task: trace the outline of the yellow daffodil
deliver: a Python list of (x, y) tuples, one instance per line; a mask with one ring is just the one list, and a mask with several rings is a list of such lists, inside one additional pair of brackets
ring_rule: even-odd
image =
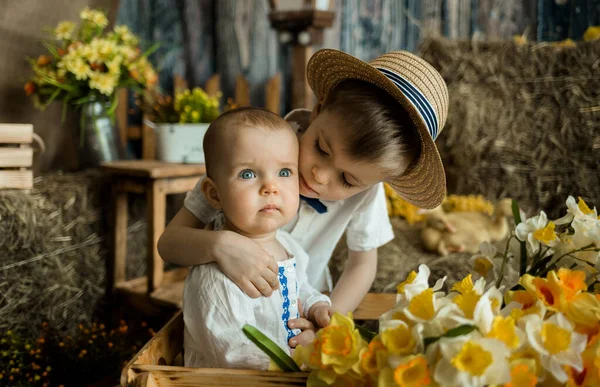
[(415, 337), (414, 333), (408, 325), (403, 322), (398, 320), (392, 321), (385, 321), (381, 323), (380, 331), (381, 341), (389, 353), (393, 355), (399, 355), (403, 356), (411, 354), (415, 352), (417, 342), (419, 337)]
[(362, 373), (369, 375), (376, 375), (384, 368), (388, 366), (388, 352), (385, 346), (377, 336), (371, 341), (367, 347), (361, 349), (360, 358), (360, 363), (359, 363)]
[(550, 271), (545, 279), (528, 275), (527, 274), (522, 277), (520, 283), (524, 288), (537, 298), (542, 301), (547, 308), (554, 311), (559, 311), (564, 308), (565, 298), (565, 293), (561, 285), (556, 272)]
[(535, 372), (535, 366), (532, 366), (530, 362), (515, 362), (510, 364), (510, 381), (503, 386), (506, 387), (535, 387), (538, 382), (538, 378)]
[(60, 22), (54, 30), (54, 35), (56, 39), (67, 40), (68, 40), (72, 39), (73, 35), (73, 31), (74, 31), (76, 27), (75, 23), (74, 23), (70, 21), (63, 21), (65, 22)]
[(503, 343), (494, 339), (482, 338), (477, 334), (471, 334), (450, 339), (442, 338), (439, 345), (441, 357), (435, 368), (434, 378), (438, 384), (445, 386), (470, 386), (474, 387), (492, 384), (502, 384), (509, 381), (509, 369), (507, 360), (509, 353)]
[(404, 289), (405, 285), (413, 283), (417, 276), (417, 274), (415, 271), (411, 271), (407, 277), (407, 279), (403, 282), (398, 285), (397, 286), (397, 293), (400, 294), (404, 294)]
[(586, 346), (587, 340), (586, 336), (573, 332), (574, 325), (561, 313), (556, 313), (546, 320), (540, 319), (538, 315), (530, 315), (523, 318), (527, 320), (525, 330), (530, 344), (536, 350), (540, 356), (542, 366), (553, 375), (556, 380), (561, 383), (565, 383), (568, 377), (564, 367), (572, 367), (581, 372), (583, 366), (582, 362), (581, 355)]
[(409, 356), (393, 370), (393, 379), (397, 386), (408, 387), (421, 387), (430, 386), (432, 381), (428, 364), (426, 358), (422, 356)]

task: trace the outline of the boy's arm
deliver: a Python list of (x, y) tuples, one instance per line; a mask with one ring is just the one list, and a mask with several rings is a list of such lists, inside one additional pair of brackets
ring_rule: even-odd
[(266, 251), (250, 239), (230, 231), (221, 231), (203, 230), (204, 224), (193, 215), (190, 211), (183, 207), (165, 229), (158, 242), (158, 250), (163, 260), (183, 266), (190, 266), (216, 262), (224, 273), (229, 278), (250, 297), (255, 298), (261, 295), (270, 296), (273, 290), (278, 288), (279, 284), (277, 275), (278, 269), (277, 264)]
[(377, 269), (377, 249), (365, 251), (355, 251), (349, 250), (349, 256), (344, 270), (338, 282), (334, 288), (330, 296), (333, 309), (345, 315), (350, 311), (354, 311), (368, 292), (375, 278)]

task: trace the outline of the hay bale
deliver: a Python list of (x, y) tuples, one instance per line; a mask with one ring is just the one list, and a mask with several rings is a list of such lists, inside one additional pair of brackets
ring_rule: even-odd
[(600, 42), (579, 42), (575, 48), (552, 46), (546, 43), (534, 45), (520, 45), (510, 42), (460, 42), (441, 39), (427, 39), (421, 47), (421, 56), (436, 67), (448, 84), (450, 101), (447, 124), (437, 143), (446, 168), (449, 192), (457, 194), (481, 194), (491, 200), (506, 197), (513, 197), (531, 214), (543, 209), (552, 217), (559, 217), (564, 211), (564, 203), (568, 195), (581, 196), (591, 203), (600, 204), (600, 181), (598, 172), (600, 163)]
[[(38, 177), (30, 194), (17, 191), (0, 191), (0, 286), (0, 330), (11, 329), (27, 336), (37, 334), (42, 322), (47, 321), (52, 328), (62, 332), (71, 332), (78, 324), (90, 322), (100, 306), (105, 290), (105, 264), (108, 251), (107, 235), (109, 219), (104, 215), (109, 213), (110, 187), (106, 178), (97, 171), (87, 171), (75, 174), (54, 174)], [(138, 214), (142, 211), (133, 210), (129, 230), (131, 274), (143, 271), (145, 244), (145, 225)]]

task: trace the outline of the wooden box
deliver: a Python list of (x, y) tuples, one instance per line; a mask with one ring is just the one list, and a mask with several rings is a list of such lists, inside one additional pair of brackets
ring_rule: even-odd
[[(225, 369), (204, 369), (183, 367), (183, 334), (184, 328), (183, 315), (180, 310), (135, 356), (124, 368), (121, 375), (121, 386), (126, 387), (136, 386), (143, 387), (167, 386), (172, 387), (195, 386), (221, 387), (228, 386), (305, 386), (308, 376), (307, 372), (290, 373), (265, 371)], [(368, 293), (354, 313), (354, 319), (365, 320), (376, 320), (380, 315), (394, 306), (396, 294), (386, 294)]]
[(31, 189), (33, 185), (33, 173), (31, 169), (33, 162), (33, 149), (31, 145), (33, 138), (33, 125), (29, 124), (0, 124), (0, 189)]

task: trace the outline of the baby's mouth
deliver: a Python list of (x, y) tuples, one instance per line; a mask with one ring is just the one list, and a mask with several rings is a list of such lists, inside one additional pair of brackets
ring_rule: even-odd
[(269, 204), (265, 206), (260, 210), (260, 212), (267, 213), (274, 213), (274, 212), (279, 210), (277, 206), (272, 204)]

